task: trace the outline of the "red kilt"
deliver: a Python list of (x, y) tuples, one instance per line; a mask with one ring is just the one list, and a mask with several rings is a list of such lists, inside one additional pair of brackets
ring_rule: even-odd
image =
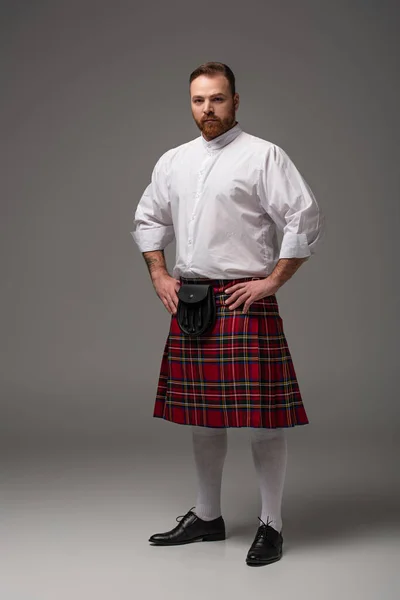
[(171, 323), (162, 358), (153, 416), (180, 424), (214, 427), (254, 427), (271, 428), (292, 427), (309, 423), (302, 400), (275, 295), (265, 297), (253, 303), (246, 314), (242, 314), (243, 304), (232, 311), (223, 301), (230, 296), (223, 291), (234, 284), (259, 278), (248, 277), (234, 280), (189, 279), (180, 277), (181, 283), (212, 283), (216, 299), (217, 317), (213, 329), (194, 339), (182, 333), (178, 325), (176, 315), (171, 315)]

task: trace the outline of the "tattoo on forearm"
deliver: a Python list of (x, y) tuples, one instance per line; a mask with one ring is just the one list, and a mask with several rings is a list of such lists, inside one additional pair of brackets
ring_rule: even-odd
[(159, 265), (159, 261), (157, 259), (153, 258), (145, 258), (145, 260), (147, 264), (148, 268), (150, 272), (152, 271), (154, 266), (157, 265)]
[(156, 251), (144, 252), (143, 255), (148, 268), (150, 274), (153, 274), (157, 271), (167, 271), (164, 253), (161, 249), (160, 251)]

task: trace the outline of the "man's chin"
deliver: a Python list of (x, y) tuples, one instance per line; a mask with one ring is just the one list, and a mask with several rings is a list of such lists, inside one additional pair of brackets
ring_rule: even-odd
[(223, 130), (223, 128), (220, 122), (216, 121), (211, 121), (209, 122), (202, 122), (201, 127), (202, 131), (215, 133)]

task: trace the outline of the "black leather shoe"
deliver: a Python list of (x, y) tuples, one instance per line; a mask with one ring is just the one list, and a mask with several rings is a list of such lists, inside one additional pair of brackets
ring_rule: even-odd
[(247, 554), (246, 561), (247, 565), (252, 566), (259, 566), (268, 564), (277, 561), (282, 557), (282, 551), (283, 539), (282, 534), (269, 525), (268, 518), (266, 524), (258, 517), (262, 524), (259, 527), (257, 531), (253, 542)]
[(216, 541), (225, 539), (225, 524), (222, 516), (210, 521), (205, 521), (200, 518), (190, 509), (184, 516), (180, 516), (175, 519), (180, 523), (171, 530), (164, 533), (156, 533), (149, 538), (149, 542), (158, 545), (171, 545), (184, 544), (196, 541)]

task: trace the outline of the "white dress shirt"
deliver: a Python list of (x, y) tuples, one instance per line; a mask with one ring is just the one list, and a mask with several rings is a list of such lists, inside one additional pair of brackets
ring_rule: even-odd
[[(286, 153), (277, 145), (244, 132), (238, 122), (234, 127), (209, 142), (202, 136), (164, 152), (154, 167), (150, 183), (145, 190), (135, 211), (133, 238), (141, 252), (163, 250), (175, 237), (176, 241), (176, 260), (172, 275), (176, 277), (203, 277), (213, 279), (231, 279), (247, 277), (265, 277), (271, 273), (280, 258), (307, 257), (314, 253), (324, 229), (324, 218), (310, 188)], [(276, 227), (284, 233), (279, 249)]]

